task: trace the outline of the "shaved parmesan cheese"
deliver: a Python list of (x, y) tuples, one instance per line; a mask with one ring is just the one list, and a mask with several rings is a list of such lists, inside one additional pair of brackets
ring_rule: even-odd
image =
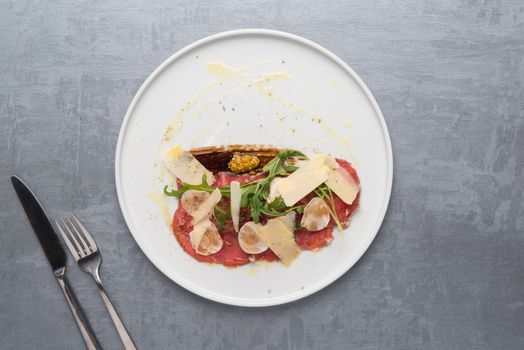
[(219, 233), (215, 224), (210, 221), (208, 217), (195, 224), (192, 230), (189, 234), (191, 245), (197, 254), (207, 256), (216, 253), (221, 250), (223, 245), (223, 241)]
[(269, 193), (267, 199), (267, 203), (271, 203), (272, 202), (279, 196), (280, 196), (280, 192), (279, 194), (277, 188), (278, 183), (282, 181), (284, 179), (281, 177), (276, 177), (271, 181), (270, 186), (270, 188)]
[(268, 249), (268, 245), (261, 240), (257, 232), (261, 225), (253, 222), (248, 222), (243, 225), (239, 232), (238, 237), (238, 241), (240, 246), (243, 251), (249, 254), (258, 254), (263, 252)]
[(185, 191), (181, 197), (180, 202), (182, 206), (187, 213), (192, 216), (196, 214), (201, 205), (208, 199), (210, 195), (208, 192), (204, 191), (193, 190)]
[(266, 225), (258, 228), (257, 233), (261, 240), (268, 245), (271, 250), (275, 253), (286, 266), (290, 265), (295, 258), (300, 254), (300, 250), (295, 241), (293, 232), (279, 219), (272, 219), (267, 221)]
[(291, 207), (301, 199), (327, 180), (333, 169), (327, 165), (323, 155), (318, 155), (303, 164), (300, 168), (290, 175), (277, 183), (276, 190), (282, 197), (287, 207)]
[(180, 145), (177, 145), (168, 150), (164, 155), (162, 159), (165, 166), (172, 174), (183, 182), (194, 185), (201, 184), (203, 175), (206, 175), (206, 180), (209, 185), (212, 185), (215, 181), (213, 174), (202, 165), (190, 152), (184, 151)]
[(351, 205), (355, 199), (357, 195), (360, 190), (360, 185), (348, 174), (346, 170), (342, 168), (338, 168), (330, 174), (328, 178), (325, 183), (345, 204)]
[(215, 189), (210, 195), (200, 206), (194, 213), (192, 216), (193, 216), (193, 223), (196, 223), (200, 221), (204, 218), (210, 215), (212, 211), (214, 206), (220, 201), (221, 197), (221, 193), (219, 189)]
[(325, 154), (321, 154), (316, 156), (320, 158), (324, 161), (324, 164), (333, 170), (337, 169), (340, 167), (336, 160), (332, 156)]
[(230, 186), (230, 200), (231, 214), (234, 228), (236, 232), (239, 232), (239, 223), (240, 207), (242, 194), (239, 181), (231, 181)]
[(329, 224), (330, 218), (329, 208), (324, 200), (317, 197), (313, 197), (304, 209), (304, 213), (301, 222), (301, 226), (312, 232), (321, 230), (325, 228)]
[(288, 212), (285, 216), (277, 217), (276, 219), (280, 220), (281, 222), (285, 224), (289, 231), (290, 230), (293, 234), (295, 230), (295, 225), (296, 213), (293, 211)]

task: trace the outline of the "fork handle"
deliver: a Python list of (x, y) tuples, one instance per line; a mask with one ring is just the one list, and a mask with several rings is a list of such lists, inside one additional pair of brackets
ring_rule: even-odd
[(78, 326), (84, 341), (88, 350), (100, 350), (101, 348), (95, 335), (85, 315), (83, 310), (80, 305), (65, 275), (56, 276), (58, 282), (64, 294), (70, 309)]
[(93, 276), (101, 296), (109, 312), (118, 333), (124, 346), (125, 350), (136, 350), (136, 347), (121, 320), (109, 297), (106, 292), (100, 280)]

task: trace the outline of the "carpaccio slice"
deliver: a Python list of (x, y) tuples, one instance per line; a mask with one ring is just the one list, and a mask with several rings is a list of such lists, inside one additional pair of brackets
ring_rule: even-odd
[[(240, 248), (237, 237), (237, 233), (233, 229), (230, 223), (223, 228), (220, 233), (224, 242), (222, 249), (217, 253), (207, 256), (197, 254), (191, 245), (189, 234), (192, 230), (191, 217), (180, 205), (174, 214), (172, 228), (175, 236), (179, 243), (186, 252), (195, 259), (202, 262), (222, 264), (226, 266), (233, 267), (247, 264), (253, 261), (266, 261), (271, 262), (280, 260), (269, 248), (264, 253), (257, 254), (247, 254)], [(295, 232), (295, 240), (300, 249), (305, 250), (317, 250), (324, 247), (330, 243), (333, 238), (333, 229), (337, 226), (332, 218), (328, 227), (322, 230), (315, 232), (311, 232), (303, 228), (301, 228)], [(242, 184), (260, 179), (264, 177), (265, 173), (239, 175), (227, 172), (219, 172), (215, 174), (216, 180), (213, 187), (222, 187), (228, 185), (233, 181), (237, 181)], [(334, 203), (337, 216), (343, 226), (347, 226), (353, 212), (358, 208), (359, 204), (360, 192), (352, 204), (348, 205), (341, 200), (338, 196), (334, 195)], [(358, 183), (360, 183), (356, 171), (349, 162), (341, 159), (336, 159), (339, 165), (346, 170), (351, 177)], [(246, 217), (250, 217), (246, 209), (241, 210), (241, 216)], [(310, 200), (307, 196), (304, 201)], [(176, 183), (180, 187), (180, 181)], [(243, 220), (241, 225), (247, 221)]]

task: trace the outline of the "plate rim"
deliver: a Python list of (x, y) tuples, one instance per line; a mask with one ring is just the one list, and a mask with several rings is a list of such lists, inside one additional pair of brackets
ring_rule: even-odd
[[(225, 31), (202, 38), (180, 49), (161, 63), (146, 79), (135, 94), (126, 112), (119, 132), (115, 154), (115, 183), (119, 206), (129, 231), (141, 250), (156, 268), (171, 280), (188, 291), (207, 299), (230, 305), (248, 307), (262, 307), (278, 305), (292, 302), (304, 298), (321, 290), (334, 282), (352, 268), (362, 257), (367, 251), (377, 235), (379, 230), (383, 223), (388, 208), (392, 190), (393, 178), (393, 155), (390, 135), (382, 112), (377, 102), (368, 87), (353, 69), (335, 54), (318, 44), (301, 36), (278, 30), (254, 28)], [(195, 48), (216, 40), (244, 35), (266, 35), (294, 41), (312, 48), (331, 59), (348, 73), (357, 83), (371, 103), (379, 120), (386, 146), (387, 160), (387, 175), (386, 193), (379, 214), (379, 219), (375, 222), (369, 239), (365, 244), (365, 248), (350, 262), (333, 271), (324, 278), (306, 288), (297, 292), (274, 298), (258, 299), (252, 299), (231, 297), (210, 291), (178, 275), (173, 275), (163, 270), (162, 265), (151, 252), (148, 252), (138, 235), (138, 229), (131, 225), (131, 219), (125, 204), (121, 180), (121, 172), (120, 168), (123, 140), (129, 121), (138, 101), (149, 86), (164, 69), (178, 58)]]

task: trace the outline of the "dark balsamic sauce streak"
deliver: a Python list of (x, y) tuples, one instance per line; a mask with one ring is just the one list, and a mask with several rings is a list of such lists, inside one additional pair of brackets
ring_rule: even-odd
[(234, 154), (248, 154), (257, 156), (260, 160), (260, 164), (256, 170), (260, 169), (278, 154), (279, 150), (276, 148), (266, 146), (248, 145), (230, 145), (228, 146), (214, 146), (198, 148), (195, 148), (190, 151), (195, 157), (205, 168), (214, 173), (221, 171), (229, 171), (228, 164)]

